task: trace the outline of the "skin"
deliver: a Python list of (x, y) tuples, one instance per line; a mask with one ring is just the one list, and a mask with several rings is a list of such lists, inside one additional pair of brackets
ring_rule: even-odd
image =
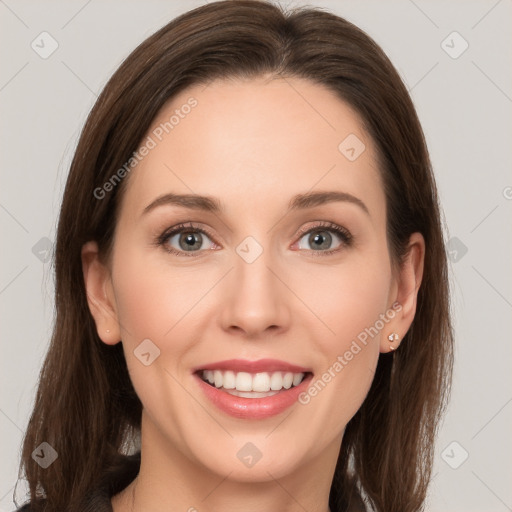
[[(156, 118), (148, 134), (192, 96), (199, 104), (140, 162), (127, 179), (110, 260), (102, 264), (95, 241), (85, 244), (82, 255), (87, 294), (100, 338), (107, 344), (122, 343), (134, 387), (143, 404), (141, 470), (137, 479), (112, 500), (114, 512), (179, 510), (218, 511), (327, 511), (330, 486), (345, 426), (361, 405), (369, 389), (380, 353), (390, 351), (389, 333), (397, 332), (401, 340), (412, 323), (423, 270), (424, 240), (418, 232), (411, 236), (409, 253), (399, 271), (393, 271), (386, 240), (386, 202), (373, 144), (355, 113), (328, 89), (301, 79), (265, 79), (220, 81), (187, 89), (167, 104)], [(190, 373), (193, 368), (219, 360), (275, 358), (311, 368), (320, 377), (349, 347), (358, 334), (374, 324), (397, 301), (403, 307), (306, 406), (297, 403), (279, 415), (262, 420), (245, 420), (226, 415), (208, 401)], [(168, 228), (190, 220), (213, 234), (192, 257), (173, 255), (154, 241)], [(143, 210), (159, 196), (169, 193), (210, 195), (221, 201), (225, 209), (218, 214), (166, 204), (143, 214)], [(298, 193), (335, 190), (351, 194), (365, 203), (369, 213), (353, 202), (339, 201), (300, 210), (287, 210), (290, 199)], [(322, 254), (300, 229), (315, 227), (315, 221), (333, 222), (351, 232), (352, 243), (347, 245), (331, 231), (333, 254)], [(133, 355), (137, 346), (148, 337), (161, 350), (160, 356), (147, 367)], [(349, 134), (355, 134), (367, 149), (352, 163), (337, 148)], [(252, 264), (241, 258), (235, 248), (248, 236), (253, 236), (264, 250)], [(249, 441), (263, 453), (261, 459), (249, 469), (235, 455)], [(172, 246), (179, 251), (178, 237), (173, 238)]]

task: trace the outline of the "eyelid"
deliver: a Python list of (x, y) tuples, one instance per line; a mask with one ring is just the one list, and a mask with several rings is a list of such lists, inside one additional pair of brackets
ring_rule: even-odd
[(328, 221), (317, 221), (312, 225), (301, 228), (296, 236), (296, 240), (291, 247), (299, 245), (301, 239), (309, 233), (317, 231), (330, 231), (335, 233), (335, 234), (340, 240), (339, 246), (333, 249), (322, 250), (306, 249), (294, 249), (296, 250), (300, 250), (311, 256), (318, 257), (322, 256), (327, 257), (338, 253), (344, 249), (350, 248), (353, 244), (353, 236), (348, 229), (335, 223)]
[(173, 236), (187, 231), (187, 230), (201, 233), (207, 236), (212, 241), (214, 245), (221, 247), (221, 245), (217, 242), (215, 237), (208, 228), (203, 227), (191, 221), (183, 223), (180, 223), (167, 229), (160, 235), (156, 238), (156, 245), (162, 246), (169, 253), (182, 256), (196, 256), (200, 253), (204, 252), (204, 250), (200, 251), (179, 251), (167, 245), (167, 241)]
[(306, 234), (313, 231), (323, 228), (334, 231), (342, 237), (346, 238), (345, 242), (350, 242), (353, 238), (351, 233), (345, 228), (335, 223), (328, 221), (312, 221), (316, 224), (305, 227), (302, 227), (298, 232), (296, 236), (300, 239)]
[[(189, 231), (195, 231), (203, 234), (207, 236), (217, 248), (222, 248), (222, 245), (217, 242), (215, 236), (211, 233), (209, 229), (191, 221), (175, 225), (165, 230), (161, 235), (157, 237), (156, 244), (162, 246), (169, 253), (181, 256), (197, 256), (205, 251), (204, 249), (199, 251), (189, 251), (191, 252), (177, 250), (172, 247), (168, 246), (167, 241), (174, 235)], [(297, 244), (303, 236), (311, 232), (317, 231), (323, 228), (327, 231), (334, 231), (342, 241), (342, 245), (349, 246), (352, 242), (353, 236), (347, 229), (337, 224), (330, 221), (311, 221), (307, 226), (300, 228), (295, 236), (295, 240), (292, 245)], [(318, 255), (322, 254), (327, 255), (341, 250), (337, 248), (330, 250), (319, 251), (307, 250)]]

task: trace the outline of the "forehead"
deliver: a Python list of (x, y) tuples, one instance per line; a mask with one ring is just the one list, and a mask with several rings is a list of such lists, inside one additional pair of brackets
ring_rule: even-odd
[(356, 112), (333, 92), (322, 86), (303, 79), (291, 78), (267, 80), (262, 78), (250, 80), (218, 80), (206, 85), (197, 85), (184, 90), (165, 105), (154, 120), (144, 140), (151, 148), (131, 173), (123, 203), (130, 202), (132, 211), (142, 209), (155, 195), (171, 192), (204, 194), (219, 197), (223, 204), (248, 207), (261, 205), (261, 201), (275, 201), (276, 205), (283, 204), (293, 195), (316, 189), (340, 189), (366, 198), (370, 208), (382, 208), (383, 193), (373, 145)]

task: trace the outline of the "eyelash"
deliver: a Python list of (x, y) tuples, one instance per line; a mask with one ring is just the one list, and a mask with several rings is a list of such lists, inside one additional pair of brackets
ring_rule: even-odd
[(158, 246), (162, 246), (165, 251), (171, 254), (179, 256), (193, 257), (197, 255), (196, 253), (202, 251), (192, 251), (188, 252), (184, 251), (178, 251), (168, 245), (168, 242), (171, 237), (182, 232), (198, 232), (207, 236), (213, 241), (214, 238), (212, 234), (207, 230), (198, 226), (191, 222), (187, 223), (181, 223), (163, 232), (156, 240)]
[[(317, 231), (328, 231), (335, 232), (341, 240), (341, 246), (338, 248), (322, 251), (308, 250), (315, 256), (327, 256), (338, 252), (342, 246), (348, 247), (352, 246), (353, 238), (350, 232), (346, 229), (334, 223), (325, 221), (319, 221), (313, 226), (300, 230), (297, 235), (298, 239), (296, 243), (302, 239), (306, 234)], [(191, 222), (187, 223), (182, 223), (164, 231), (156, 240), (156, 245), (161, 246), (167, 252), (174, 255), (179, 256), (195, 257), (199, 251), (178, 251), (168, 245), (168, 242), (171, 237), (182, 232), (198, 232), (207, 236), (214, 242), (214, 236), (206, 229), (198, 226)]]
[(322, 251), (308, 250), (314, 256), (328, 256), (339, 252), (343, 246), (348, 247), (352, 246), (353, 238), (350, 232), (345, 228), (331, 222), (323, 221), (318, 221), (315, 225), (304, 229), (300, 230), (297, 236), (298, 237), (298, 241), (307, 234), (317, 231), (331, 231), (336, 233), (341, 240), (341, 244), (338, 248)]

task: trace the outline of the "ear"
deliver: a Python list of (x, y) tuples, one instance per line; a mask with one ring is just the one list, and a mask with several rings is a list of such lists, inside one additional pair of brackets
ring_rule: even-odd
[[(395, 315), (391, 321), (387, 324), (387, 330), (383, 332), (380, 348), (380, 352), (388, 352), (397, 349), (412, 323), (416, 312), (417, 300), (418, 293), (422, 280), (424, 267), (425, 249), (425, 242), (421, 233), (414, 233), (410, 236), (407, 253), (395, 279), (390, 297), (391, 309), (395, 311)], [(390, 335), (392, 339), (388, 338)]]
[(95, 322), (98, 334), (101, 340), (108, 345), (115, 345), (121, 340), (119, 323), (118, 321), (110, 271), (100, 260), (98, 247), (96, 242), (90, 241), (83, 245), (81, 254), (84, 279), (88, 305)]

